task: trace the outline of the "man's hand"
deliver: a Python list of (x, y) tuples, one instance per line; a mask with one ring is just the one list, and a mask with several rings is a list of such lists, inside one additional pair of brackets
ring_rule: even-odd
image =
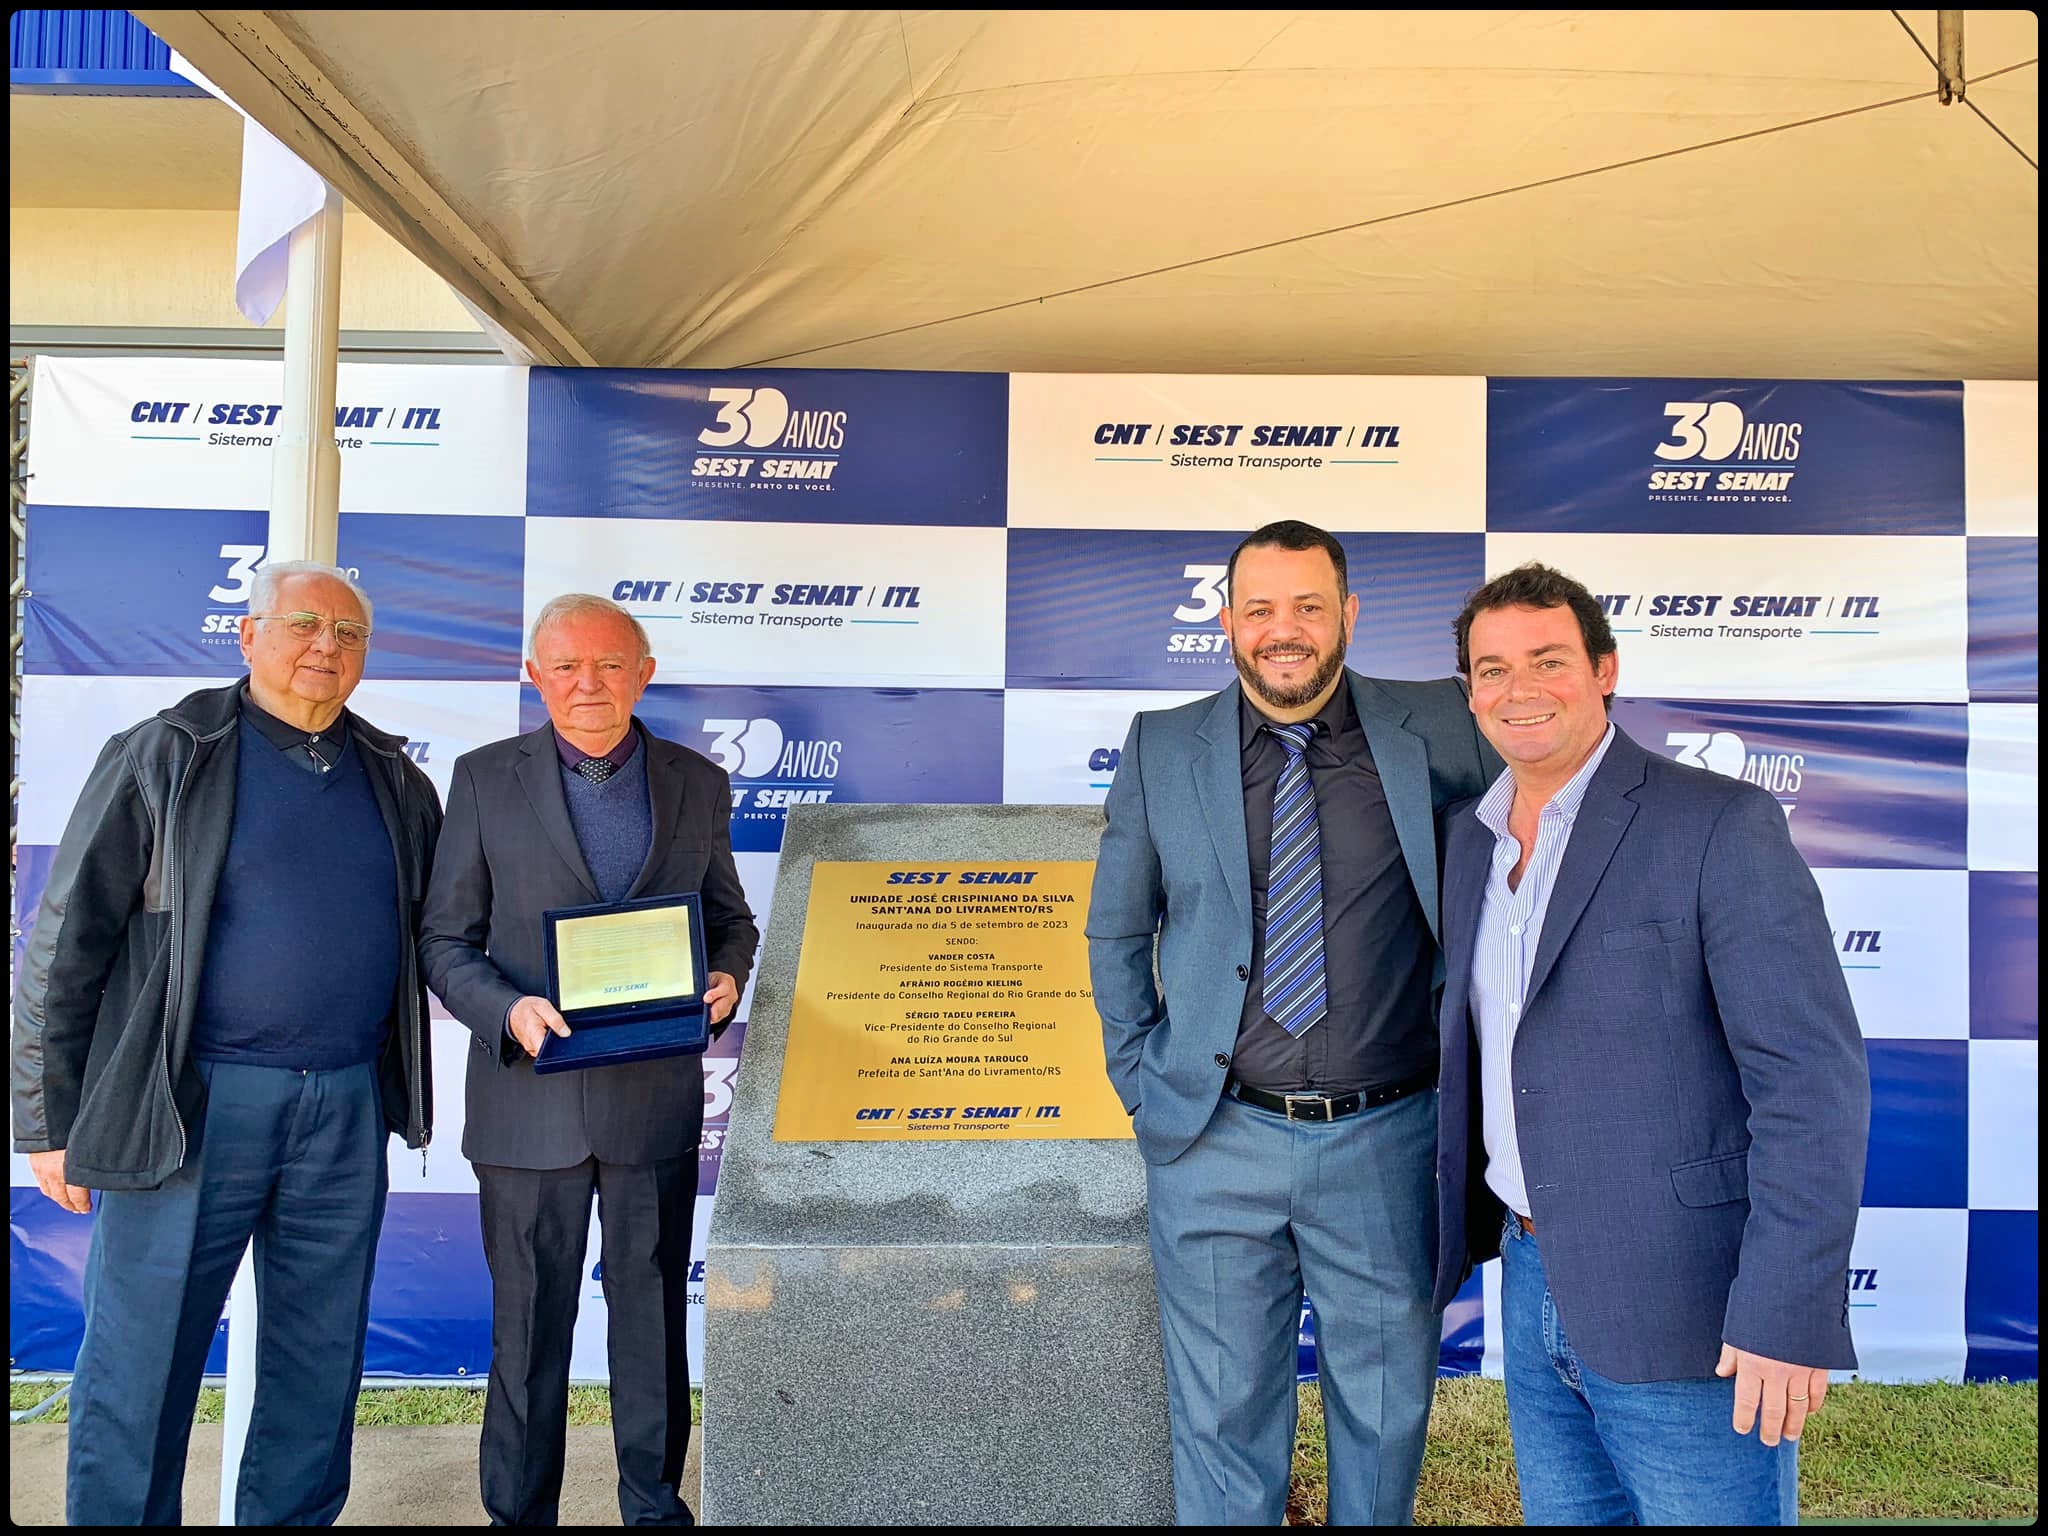
[(61, 1207), (72, 1212), (83, 1214), (91, 1211), (91, 1193), (88, 1189), (67, 1183), (65, 1177), (65, 1150), (58, 1149), (28, 1154), (31, 1169), (42, 1192)]
[(703, 995), (710, 1025), (715, 1029), (721, 1029), (739, 1000), (739, 990), (734, 976), (723, 972), (712, 971), (707, 974), (711, 984)]
[(551, 1033), (566, 1038), (571, 1032), (558, 1010), (546, 998), (529, 995), (521, 997), (513, 1006), (508, 1017), (508, 1027), (515, 1039), (528, 1055), (536, 1058), (547, 1035)]
[(1775, 1447), (1782, 1438), (1797, 1441), (1807, 1418), (1820, 1410), (1827, 1392), (1828, 1371), (1824, 1368), (1795, 1365), (1739, 1349), (1724, 1342), (1715, 1375), (1736, 1378), (1732, 1427), (1737, 1434), (1747, 1434), (1753, 1423), (1758, 1424), (1762, 1444)]

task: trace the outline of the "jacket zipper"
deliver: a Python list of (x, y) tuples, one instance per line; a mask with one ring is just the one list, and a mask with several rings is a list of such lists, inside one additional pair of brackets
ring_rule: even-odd
[[(182, 894), (178, 882), (176, 863), (178, 851), (179, 819), (193, 776), (193, 761), (188, 761), (165, 817), (165, 853), (164, 886), (170, 908), (170, 954), (161, 1049), (159, 1057), (164, 1090), (178, 1138), (176, 1168), (182, 1168), (187, 1154), (187, 1134), (176, 1104), (169, 1063), (174, 1017), (181, 989), (181, 923)], [(196, 754), (201, 742), (197, 732), (187, 732), (192, 737)]]

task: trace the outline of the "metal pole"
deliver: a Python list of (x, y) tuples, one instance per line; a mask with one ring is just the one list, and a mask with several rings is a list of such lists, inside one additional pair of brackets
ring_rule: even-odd
[(336, 562), (339, 474), (340, 464), (334, 436), (340, 300), (341, 202), (330, 187), (323, 210), (291, 235), (285, 305), (283, 407), (274, 451), (267, 559), (277, 560), (309, 559), (329, 564)]
[[(334, 436), (338, 354), (341, 214), (340, 198), (330, 187), (324, 209), (293, 232), (289, 246), (282, 404), (275, 447), (266, 559), (337, 562), (339, 455)], [(237, 1483), (253, 1405), (258, 1318), (254, 1268), (250, 1252), (245, 1250), (230, 1295), (227, 1314), (230, 1322), (224, 1398), (219, 1524), (235, 1525)]]

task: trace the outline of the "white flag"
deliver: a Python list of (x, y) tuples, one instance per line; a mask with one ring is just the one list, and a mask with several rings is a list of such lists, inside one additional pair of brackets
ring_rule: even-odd
[(235, 108), (245, 121), (234, 292), (237, 308), (251, 324), (264, 325), (273, 317), (286, 288), (291, 233), (323, 209), (329, 190), (324, 180), (176, 52), (171, 53), (171, 69)]

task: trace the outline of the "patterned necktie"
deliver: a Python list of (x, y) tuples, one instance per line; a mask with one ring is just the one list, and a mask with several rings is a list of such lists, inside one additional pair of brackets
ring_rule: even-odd
[(1296, 1038), (1322, 1019), (1327, 1009), (1319, 827), (1314, 793), (1304, 754), (1315, 729), (1312, 722), (1266, 725), (1288, 753), (1274, 793), (1263, 970), (1263, 997), (1266, 1014)]
[(591, 757), (583, 760), (576, 765), (576, 771), (590, 783), (604, 783), (616, 770), (616, 765), (607, 757)]

